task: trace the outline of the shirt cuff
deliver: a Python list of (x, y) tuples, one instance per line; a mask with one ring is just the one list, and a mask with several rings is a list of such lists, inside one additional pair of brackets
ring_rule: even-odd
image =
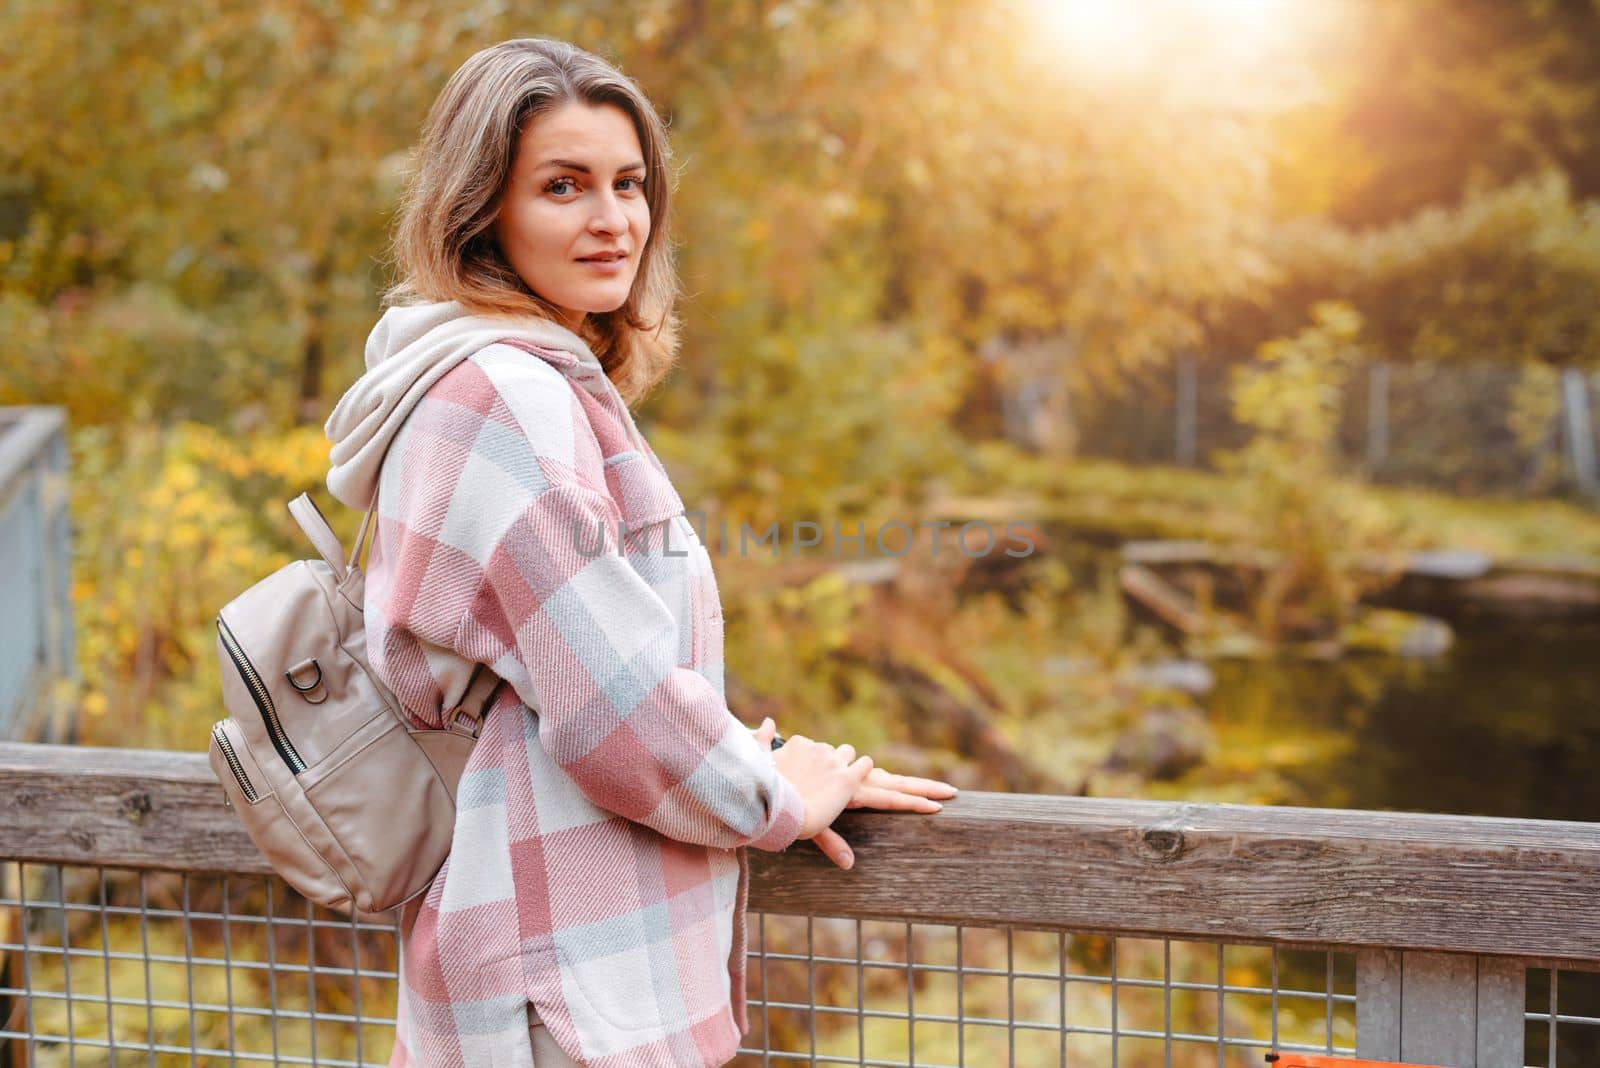
[(805, 814), (805, 803), (797, 788), (783, 775), (775, 772), (777, 784), (773, 814), (766, 830), (760, 836), (747, 843), (752, 848), (768, 851), (783, 851), (795, 841), (802, 827)]

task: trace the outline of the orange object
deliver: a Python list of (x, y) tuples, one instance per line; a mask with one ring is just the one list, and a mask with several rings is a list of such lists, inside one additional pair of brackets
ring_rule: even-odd
[(1267, 1061), (1274, 1068), (1447, 1068), (1449, 1066), (1404, 1064), (1396, 1062), (1295, 1053), (1267, 1054)]

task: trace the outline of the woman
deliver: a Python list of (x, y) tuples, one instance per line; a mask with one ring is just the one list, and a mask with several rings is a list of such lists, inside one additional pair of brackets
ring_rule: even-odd
[(430, 113), (398, 225), (394, 250), (401, 280), (366, 346), (367, 369), (329, 418), (334, 496), (359, 510), (379, 501), (364, 604), (373, 666), (419, 724), (442, 728), (481, 663), (501, 678), (461, 783), (451, 858), (404, 922), (395, 1065), (683, 1066), (724, 1064), (745, 1028), (745, 846), (776, 851), (808, 838), (845, 869), (854, 858), (829, 824), (846, 805), (935, 812), (947, 784), (889, 775), (852, 750), (795, 736), (776, 749), (771, 719), (751, 733), (726, 709), (722, 673), (722, 621), (711, 563), (664, 469), (635, 426), (626, 406), (662, 377), (672, 359), (675, 282), (669, 252), (670, 158), (662, 123), (638, 87), (602, 60), (562, 42), (514, 39), (476, 54), (453, 75)]

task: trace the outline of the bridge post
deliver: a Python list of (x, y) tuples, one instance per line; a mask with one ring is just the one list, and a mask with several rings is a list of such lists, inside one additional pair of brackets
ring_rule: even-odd
[(1464, 1068), (1522, 1068), (1524, 1062), (1525, 967), (1522, 963), (1489, 956), (1376, 949), (1357, 952), (1357, 1053), (1358, 1057)]

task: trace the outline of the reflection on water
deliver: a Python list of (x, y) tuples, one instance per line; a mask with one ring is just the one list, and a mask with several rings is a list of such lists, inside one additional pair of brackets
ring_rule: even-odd
[(1279, 769), (1295, 795), (1282, 800), (1317, 806), (1600, 821), (1600, 624), (1522, 624), (1461, 625), (1453, 651), (1433, 662), (1360, 657), (1333, 663), (1229, 661), (1216, 664), (1217, 686), (1207, 700), (1211, 719), (1225, 738), (1242, 730), (1291, 747), (1295, 737), (1338, 735), (1340, 744), (1315, 748), (1317, 756)]

